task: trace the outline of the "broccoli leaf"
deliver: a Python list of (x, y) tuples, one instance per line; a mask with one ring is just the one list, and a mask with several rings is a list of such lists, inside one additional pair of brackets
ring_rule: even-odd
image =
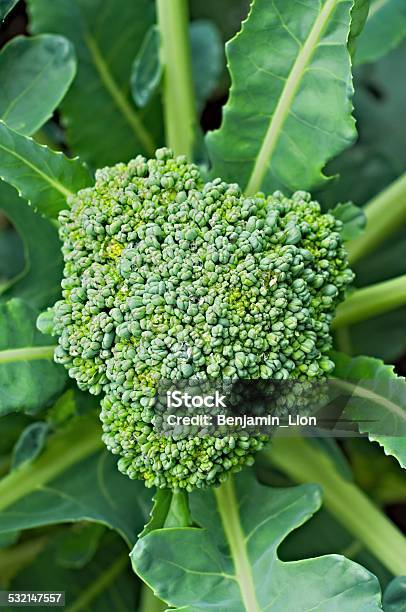
[(385, 55), (399, 44), (406, 37), (406, 5), (404, 0), (372, 0), (368, 18), (365, 28), (358, 41), (355, 56), (355, 63), (360, 64), (368, 62), (374, 62)]
[(8, 454), (11, 452), (14, 445), (17, 441), (21, 432), (30, 422), (30, 418), (22, 413), (12, 413), (1, 417), (0, 424), (1, 428), (0, 445), (0, 456)]
[(75, 569), (79, 569), (85, 567), (88, 562), (94, 557), (102, 537), (106, 530), (103, 525), (96, 523), (89, 523), (87, 522), (74, 524), (67, 534), (66, 533), (57, 547), (56, 558), (58, 565), (66, 568)]
[[(189, 28), (191, 49), (192, 73), (197, 107), (200, 112), (216, 86), (221, 73), (223, 62), (223, 47), (219, 30), (214, 23), (208, 20), (196, 20), (190, 24)], [(161, 81), (162, 73), (162, 66), (159, 55), (160, 39), (159, 30), (154, 24), (147, 33), (132, 66), (131, 83), (131, 90), (135, 103), (140, 107), (146, 106), (158, 89)]]
[(37, 37), (29, 38), (19, 36), (11, 40), (0, 52), (0, 81), (2, 85), (0, 91), (0, 118), (11, 128), (25, 135), (30, 135), (37, 131), (50, 117), (68, 90), (76, 71), (76, 62), (73, 45), (64, 37), (46, 34)]
[[(23, 411), (29, 414), (35, 414), (53, 400), (62, 390), (66, 381), (66, 371), (52, 362), (53, 347), (49, 347), (52, 341), (35, 329), (36, 312), (23, 301), (19, 299), (13, 299), (7, 302), (0, 303), (0, 416), (15, 411)], [(25, 348), (25, 353), (17, 355), (14, 349)]]
[(146, 32), (154, 21), (154, 3), (149, 0), (123, 0), (118, 7), (117, 0), (60, 0), (51, 3), (47, 0), (29, 0), (30, 26), (33, 33), (50, 32), (64, 35), (74, 44), (78, 60), (78, 70), (76, 78), (61, 107), (63, 118), (67, 128), (67, 139), (72, 150), (96, 168), (127, 160), (142, 152), (150, 156), (160, 143), (162, 124), (159, 100), (144, 110), (138, 110), (133, 104), (130, 93), (129, 80), (132, 62), (137, 53)]
[(9, 12), (15, 7), (19, 0), (0, 0), (0, 22), (4, 20)]
[(213, 166), (212, 174), (232, 182), (237, 180), (250, 195), (260, 189), (269, 192), (279, 189), (290, 191), (297, 189), (311, 189), (328, 181), (321, 171), (327, 161), (351, 144), (356, 134), (355, 124), (351, 114), (352, 84), (350, 58), (347, 47), (352, 0), (324, 0), (318, 3), (295, 0), (254, 0), (250, 13), (241, 30), (227, 45), (227, 55), (232, 82), (229, 100), (224, 109), (221, 129), (208, 134), (207, 143)]
[(78, 159), (68, 159), (63, 153), (50, 150), (46, 146), (37, 144), (35, 141), (8, 128), (4, 122), (0, 121), (0, 178), (16, 188), (20, 196), (27, 200), (39, 212), (49, 217), (56, 217), (59, 211), (67, 206), (66, 199), (75, 192), (91, 183), (91, 178), (87, 169)]
[(380, 505), (387, 505), (406, 502), (406, 481), (404, 472), (396, 459), (389, 455), (385, 455), (383, 448), (376, 444), (370, 444), (367, 438), (347, 438), (343, 442), (346, 454), (351, 464), (355, 480), (361, 487), (365, 493)]
[(160, 39), (158, 26), (154, 25), (147, 31), (142, 44), (133, 62), (131, 73), (131, 90), (134, 101), (141, 109), (147, 105), (158, 88), (162, 77), (162, 66), (159, 56)]
[(141, 537), (154, 530), (163, 527), (169, 512), (173, 496), (173, 492), (169, 489), (158, 489), (153, 498), (153, 504), (150, 513), (150, 517), (143, 530), (140, 534)]
[(11, 469), (14, 470), (24, 463), (32, 461), (41, 453), (45, 445), (47, 437), (50, 431), (50, 426), (47, 422), (38, 421), (31, 424), (23, 430), (13, 450), (13, 453)]
[(13, 531), (15, 532), (11, 532), (5, 533), (0, 535), (0, 560), (1, 560), (2, 553), (1, 555), (1, 549), (6, 548), (14, 544), (15, 544), (19, 537), (20, 533), (21, 532)]
[(341, 235), (344, 241), (352, 240), (362, 235), (366, 225), (366, 216), (362, 209), (350, 202), (337, 204), (335, 208), (330, 211), (333, 215), (343, 223), (343, 226), (341, 231)]
[(277, 555), (277, 548), (289, 533), (309, 519), (321, 505), (320, 489), (313, 485), (279, 489), (259, 485), (251, 472), (245, 471), (235, 479), (231, 479), (219, 489), (193, 493), (190, 498), (192, 517), (201, 528), (169, 528), (157, 529), (140, 538), (131, 554), (134, 569), (153, 589), (157, 595), (171, 605), (195, 612), (209, 608), (232, 611), (265, 609), (306, 611), (312, 609), (350, 611), (357, 609), (380, 610), (380, 589), (377, 579), (366, 570), (341, 556), (327, 556), (293, 562), (282, 562)]
[(334, 352), (332, 357), (336, 365), (334, 372), (334, 376), (339, 379), (338, 386), (349, 392), (351, 397), (342, 416), (358, 421), (358, 428), (361, 433), (367, 433), (370, 440), (378, 442), (383, 448), (386, 454), (394, 456), (402, 467), (406, 468), (406, 379), (395, 374), (393, 366), (386, 365), (380, 360), (370, 357), (361, 356), (353, 358), (343, 354)]
[(25, 265), (22, 271), (8, 282), (0, 291), (2, 298), (20, 297), (28, 301), (32, 307), (42, 309), (56, 301), (60, 295), (60, 286), (63, 265), (57, 229), (54, 224), (34, 211), (28, 204), (21, 199), (13, 188), (5, 183), (0, 183), (0, 210), (4, 212), (15, 228), (23, 241)]
[(354, 0), (354, 4), (351, 13), (351, 25), (348, 43), (349, 50), (352, 56), (353, 56), (356, 49), (357, 40), (364, 28), (368, 15), (370, 3), (370, 0)]
[(75, 419), (64, 429), (50, 437), (45, 449), (39, 457), (31, 463), (22, 465), (0, 481), (0, 533), (52, 524), (85, 520), (101, 523), (117, 531), (129, 545), (133, 545), (139, 532), (145, 522), (148, 512), (150, 495), (142, 483), (133, 482), (118, 472), (114, 456), (102, 449), (101, 430), (100, 424), (94, 415)]
[(113, 533), (106, 533), (102, 539), (94, 557), (84, 568), (68, 568), (60, 563), (59, 554), (59, 548), (64, 538), (75, 537), (72, 529), (57, 534), (45, 541), (43, 548), (30, 565), (21, 569), (13, 578), (9, 587), (16, 590), (31, 589), (35, 591), (64, 591), (68, 609), (86, 612), (94, 611), (101, 612), (127, 612), (137, 610), (137, 594), (138, 586), (135, 582), (128, 556), (128, 550), (123, 542)]
[(381, 564), (375, 556), (362, 545), (354, 534), (350, 534), (328, 511), (322, 508), (306, 523), (290, 534), (281, 545), (278, 552), (280, 558), (286, 561), (296, 561), (305, 558), (338, 553), (349, 557), (377, 576), (382, 587), (389, 582), (393, 574)]
[(385, 591), (383, 600), (385, 612), (406, 612), (406, 576), (399, 576), (394, 578), (391, 582), (387, 587)]
[[(18, 233), (12, 225), (7, 223), (6, 216), (0, 213), (0, 293), (4, 292), (11, 281), (18, 275), (23, 272), (25, 263), (24, 260), (24, 245)], [(2, 207), (0, 195), (0, 210)], [(3, 186), (7, 184), (0, 182)]]

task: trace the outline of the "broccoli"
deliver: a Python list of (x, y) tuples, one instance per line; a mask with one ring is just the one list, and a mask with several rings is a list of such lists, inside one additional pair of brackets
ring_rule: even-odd
[(158, 149), (153, 160), (138, 156), (127, 164), (122, 163), (97, 171), (95, 187), (84, 189), (70, 199), (68, 209), (61, 212), (59, 218), (65, 265), (61, 299), (53, 308), (54, 333), (60, 338), (54, 359), (66, 367), (81, 389), (103, 394), (101, 416), (106, 446), (120, 457), (118, 468), (131, 478), (143, 478), (147, 486), (191, 489), (219, 484), (230, 474), (253, 462), (253, 454), (263, 446), (263, 436), (226, 435), (179, 438), (161, 435), (154, 428), (154, 401), (159, 380), (285, 379), (313, 380), (327, 376), (335, 366), (327, 355), (331, 345), (330, 325), (336, 308), (353, 277), (340, 236), (341, 223), (329, 214), (322, 214), (319, 205), (305, 192), (296, 192), (290, 199), (279, 192), (267, 197), (262, 193), (246, 198), (237, 184), (227, 184), (218, 178), (205, 184), (198, 168), (181, 156), (175, 158), (169, 149)]

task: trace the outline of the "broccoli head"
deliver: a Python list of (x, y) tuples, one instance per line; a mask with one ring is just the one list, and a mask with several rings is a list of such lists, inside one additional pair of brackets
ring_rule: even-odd
[(296, 192), (290, 199), (279, 192), (267, 197), (262, 192), (252, 197), (244, 196), (237, 184), (228, 184), (219, 179), (204, 183), (198, 168), (183, 157), (176, 157), (167, 149), (160, 149), (150, 161), (140, 156), (129, 162), (97, 171), (95, 186), (79, 191), (59, 217), (65, 265), (61, 300), (54, 305), (54, 330), (60, 341), (54, 359), (65, 366), (81, 389), (103, 394), (101, 416), (105, 443), (112, 452), (121, 456), (118, 468), (132, 478), (143, 478), (148, 486), (192, 489), (222, 482), (227, 474), (253, 462), (253, 454), (262, 447), (263, 437), (235, 435), (176, 438), (158, 433), (154, 427), (154, 404), (159, 380), (288, 379), (315, 379), (325, 377), (334, 367), (327, 354), (331, 346), (330, 325), (336, 308), (352, 278), (340, 235), (341, 223), (329, 214), (324, 214), (306, 192)]

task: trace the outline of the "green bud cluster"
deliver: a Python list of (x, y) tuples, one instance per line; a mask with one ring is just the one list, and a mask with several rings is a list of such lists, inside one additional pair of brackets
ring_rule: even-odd
[(154, 159), (141, 158), (97, 171), (95, 187), (82, 190), (69, 200), (70, 208), (60, 213), (60, 233), (65, 263), (62, 300), (54, 306), (54, 330), (60, 340), (54, 359), (63, 364), (81, 388), (103, 396), (101, 417), (105, 443), (112, 452), (121, 455), (118, 468), (132, 478), (143, 478), (148, 486), (191, 489), (220, 483), (230, 473), (253, 461), (253, 454), (264, 444), (261, 437), (227, 436), (220, 438), (209, 436), (178, 439), (160, 435), (154, 430), (154, 400), (159, 380), (274, 379), (316, 379), (327, 375), (334, 366), (326, 355), (331, 346), (330, 325), (336, 308), (353, 277), (340, 236), (341, 223), (331, 215), (321, 213), (319, 204), (302, 191), (288, 198), (279, 192), (267, 197), (261, 193), (245, 198), (237, 184), (228, 184), (219, 179), (204, 183), (197, 167), (161, 148)]

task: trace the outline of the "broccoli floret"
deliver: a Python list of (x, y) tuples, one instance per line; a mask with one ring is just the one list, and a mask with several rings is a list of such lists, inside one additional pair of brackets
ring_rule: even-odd
[(142, 157), (97, 171), (95, 187), (82, 190), (69, 201), (70, 209), (60, 212), (60, 234), (65, 262), (62, 299), (54, 307), (54, 329), (60, 340), (54, 359), (65, 366), (80, 388), (103, 396), (101, 416), (105, 443), (112, 452), (121, 455), (118, 468), (132, 478), (143, 478), (148, 486), (191, 489), (221, 483), (227, 474), (253, 462), (253, 455), (264, 444), (262, 436), (208, 436), (178, 439), (159, 434), (154, 428), (154, 404), (159, 380), (210, 379), (315, 379), (326, 376), (334, 366), (326, 355), (331, 347), (330, 325), (336, 308), (353, 277), (339, 233), (341, 225), (331, 214), (322, 214), (319, 205), (305, 192), (296, 192), (290, 199), (279, 192), (267, 197), (262, 193), (245, 198), (237, 184), (228, 184), (219, 179), (205, 184), (197, 167), (161, 148), (151, 160)]

